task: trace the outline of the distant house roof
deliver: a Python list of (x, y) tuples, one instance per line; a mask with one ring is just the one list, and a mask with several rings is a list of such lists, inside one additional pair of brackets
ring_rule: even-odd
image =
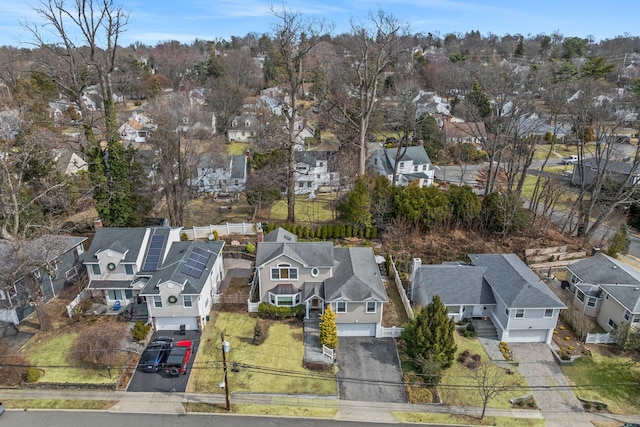
[(288, 231), (281, 227), (279, 227), (265, 235), (263, 241), (266, 242), (280, 242), (284, 243), (291, 242), (297, 242), (299, 238), (295, 234)]
[(485, 279), (492, 289), (495, 296), (500, 299), (510, 308), (567, 308), (562, 302), (527, 266), (516, 254), (468, 254), (473, 265), (487, 267)]
[(412, 299), (417, 305), (425, 306), (430, 303), (435, 295), (439, 296), (445, 305), (480, 304), (495, 304), (496, 302), (491, 289), (484, 279), (487, 268), (467, 265), (460, 265), (445, 264), (441, 265), (425, 265), (418, 268), (414, 276), (412, 292)]
[[(414, 165), (420, 165), (424, 164), (431, 165), (431, 162), (423, 146), (409, 146), (411, 147), (391, 148), (378, 150), (373, 153), (368, 162), (369, 167), (384, 175), (389, 175), (393, 174), (396, 158), (399, 149), (401, 154), (399, 162), (413, 161)], [(424, 178), (428, 176), (420, 172), (415, 174), (417, 178)], [(404, 176), (410, 179), (412, 174), (404, 174)]]
[(315, 167), (318, 161), (322, 161), (331, 162), (335, 160), (337, 152), (333, 151), (296, 151), (294, 154), (295, 159), (295, 163), (303, 163)]
[(487, 136), (484, 122), (444, 122), (442, 132), (446, 138), (466, 139), (475, 138), (486, 138)]

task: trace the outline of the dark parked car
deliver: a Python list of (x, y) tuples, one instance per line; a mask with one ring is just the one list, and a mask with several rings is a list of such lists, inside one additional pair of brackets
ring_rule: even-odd
[(186, 374), (186, 367), (189, 361), (192, 349), (192, 342), (188, 340), (180, 340), (170, 350), (165, 363), (166, 373), (172, 376), (177, 376), (182, 373), (182, 374)]
[(144, 372), (157, 372), (163, 367), (170, 349), (170, 345), (163, 343), (153, 343), (147, 347), (140, 360), (140, 364)]

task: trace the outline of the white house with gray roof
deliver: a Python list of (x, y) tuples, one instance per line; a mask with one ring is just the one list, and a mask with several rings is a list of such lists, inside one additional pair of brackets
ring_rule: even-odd
[(457, 320), (464, 318), (489, 318), (495, 326), (499, 339), (506, 342), (550, 342), (561, 310), (567, 308), (558, 297), (514, 254), (470, 254), (471, 265), (457, 264), (430, 265), (422, 266), (419, 259), (415, 259), (412, 274), (411, 294), (413, 301), (420, 305), (427, 305), (435, 295), (439, 295), (448, 310), (450, 316)]
[(178, 330), (183, 324), (187, 330), (201, 330), (205, 327), (210, 309), (223, 277), (222, 242), (180, 242), (180, 228), (158, 227), (141, 228), (98, 228), (84, 261), (89, 275), (89, 283), (87, 287), (92, 293), (93, 297), (110, 307), (146, 306), (148, 318), (156, 330)]
[(198, 163), (195, 178), (191, 180), (191, 186), (198, 194), (223, 192), (234, 193), (244, 192), (248, 173), (248, 164), (246, 156), (242, 155), (236, 155), (234, 156), (221, 156), (217, 157), (205, 156), (201, 157)]
[(327, 304), (331, 304), (332, 309), (336, 314), (336, 322), (339, 336), (382, 336), (381, 324), (384, 304), (388, 299), (372, 248), (356, 247), (345, 248), (334, 247), (332, 242), (299, 242), (294, 234), (278, 229), (266, 235), (263, 242), (258, 242), (256, 256), (256, 267), (252, 292), (256, 290), (260, 302), (286, 307), (304, 305), (307, 318), (320, 315)]
[(376, 150), (367, 161), (367, 168), (375, 173), (386, 176), (393, 184), (394, 172), (396, 176), (396, 185), (401, 186), (405, 186), (414, 181), (420, 187), (429, 186), (433, 185), (435, 170), (423, 146), (409, 146), (411, 147), (391, 148)]
[(617, 328), (621, 323), (629, 323), (634, 326), (640, 326), (640, 271), (625, 263), (601, 253), (597, 253), (593, 256), (576, 262), (567, 266), (567, 284), (565, 284), (573, 295), (573, 304), (578, 307), (587, 315), (595, 318), (598, 324), (606, 331), (611, 331)]
[(324, 192), (338, 191), (340, 183), (340, 175), (337, 170), (337, 159), (338, 153), (333, 151), (297, 151), (294, 153), (296, 169), (294, 173), (295, 179), (295, 195)]

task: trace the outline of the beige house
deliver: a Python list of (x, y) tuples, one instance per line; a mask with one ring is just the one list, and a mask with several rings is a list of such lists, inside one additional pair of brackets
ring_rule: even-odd
[(273, 305), (290, 307), (304, 305), (306, 318), (317, 316), (324, 312), (325, 305), (330, 304), (337, 316), (336, 321), (339, 336), (371, 336), (380, 337), (383, 308), (388, 299), (372, 248), (356, 247), (346, 248), (336, 247), (330, 242), (299, 242), (296, 235), (279, 228), (264, 236), (264, 241), (258, 242), (253, 289), (259, 296), (259, 301)]

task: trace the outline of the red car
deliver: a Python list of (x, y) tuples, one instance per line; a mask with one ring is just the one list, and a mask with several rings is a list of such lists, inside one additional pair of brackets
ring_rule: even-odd
[(186, 367), (189, 361), (192, 349), (192, 342), (188, 340), (181, 340), (176, 343), (169, 351), (165, 364), (164, 364), (166, 373), (172, 376), (177, 376), (181, 373), (186, 374)]

